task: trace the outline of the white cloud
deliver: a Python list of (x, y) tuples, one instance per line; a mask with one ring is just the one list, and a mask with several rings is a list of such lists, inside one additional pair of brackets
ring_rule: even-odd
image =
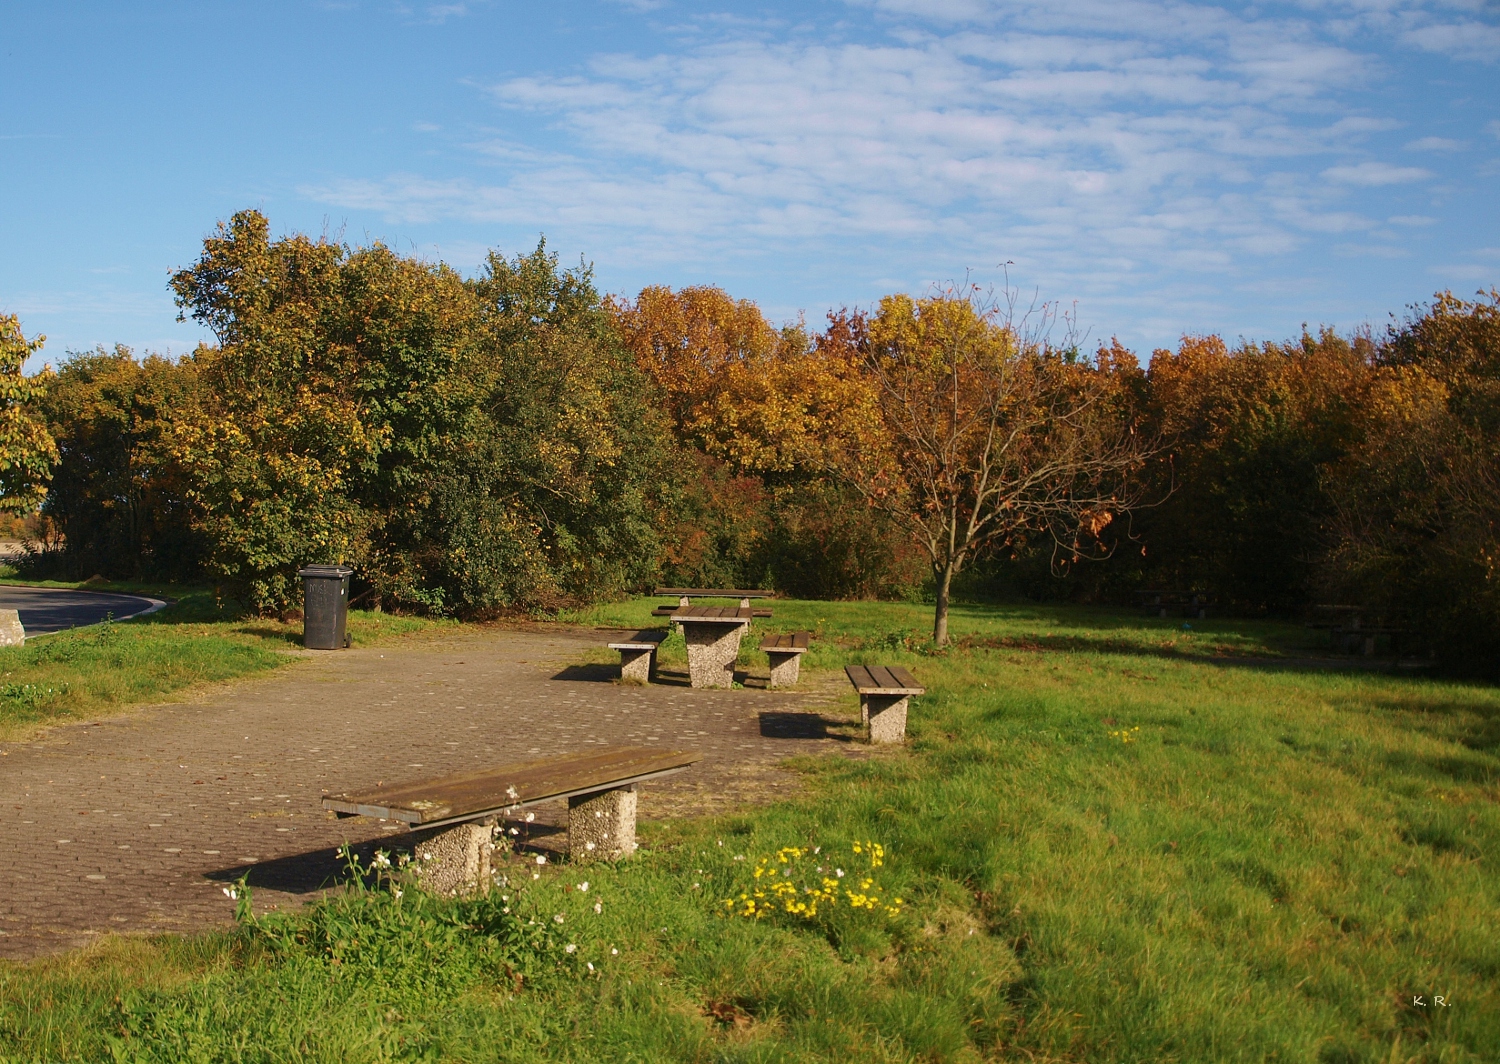
[(1454, 23), (1433, 23), (1408, 30), (1402, 35), (1404, 40), (1426, 51), (1444, 54), (1460, 59), (1485, 63), (1493, 63), (1500, 58), (1500, 27), (1470, 20)]
[(1436, 223), (1438, 219), (1430, 216), (1418, 215), (1397, 215), (1387, 219), (1388, 223), (1394, 225), (1416, 227), (1428, 226)]
[(1462, 141), (1434, 136), (1429, 136), (1408, 142), (1403, 146), (1404, 150), (1416, 152), (1440, 152), (1445, 153), (1463, 150), (1467, 145)]
[[(1207, 309), (1252, 258), (1284, 255), (1337, 234), (1360, 256), (1396, 254), (1389, 245), (1369, 245), (1382, 224), (1416, 226), (1432, 219), (1361, 210), (1365, 189), (1406, 186), (1436, 177), (1429, 169), (1356, 159), (1373, 153), (1367, 142), (1401, 124), (1386, 115), (1357, 112), (1345, 101), (1386, 75), (1380, 59), (1351, 43), (1355, 35), (1296, 11), (1260, 16), (1197, 4), (1063, 0), (1049, 6), (943, 0), (880, 0), (874, 5), (889, 34), (867, 37), (733, 30), (674, 54), (599, 56), (568, 74), (510, 78), (484, 89), (503, 112), (547, 129), (544, 139), (486, 134), (469, 146), (496, 175), (439, 180), (412, 173), (332, 181), (302, 189), (309, 198), (406, 222), (455, 218), (562, 237), (613, 263), (711, 266), (722, 277), (746, 262), (793, 261), (857, 273), (875, 287), (890, 288), (892, 273), (1016, 261), (1043, 285), (1119, 295), (1170, 279)], [(1433, 21), (1403, 0), (1383, 6), (1327, 2), (1358, 27), (1390, 22), (1389, 36)], [(1461, 142), (1426, 136), (1407, 144), (1412, 151), (1442, 152)]]
[(1416, 167), (1401, 167), (1381, 162), (1369, 161), (1356, 164), (1333, 167), (1323, 170), (1323, 176), (1332, 181), (1346, 184), (1370, 187), (1410, 183), (1428, 179), (1434, 176), (1431, 171)]

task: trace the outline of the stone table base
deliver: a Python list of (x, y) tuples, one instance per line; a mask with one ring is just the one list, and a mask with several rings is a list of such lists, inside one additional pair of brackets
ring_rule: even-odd
[(700, 623), (689, 620), (680, 622), (687, 645), (691, 686), (695, 688), (730, 688), (734, 681), (734, 671), (743, 634), (748, 630), (749, 624)]

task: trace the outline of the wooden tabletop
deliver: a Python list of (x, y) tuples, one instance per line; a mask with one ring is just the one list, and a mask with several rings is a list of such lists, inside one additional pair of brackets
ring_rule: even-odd
[(887, 695), (894, 696), (923, 695), (925, 690), (906, 669), (898, 666), (884, 667), (846, 666), (846, 674), (860, 695)]
[(747, 606), (727, 607), (691, 607), (675, 609), (670, 615), (674, 622), (688, 623), (747, 624), (757, 615), (770, 616), (769, 611), (754, 611)]
[(676, 772), (702, 759), (701, 753), (642, 747), (612, 747), (583, 754), (505, 765), (486, 770), (414, 782), (378, 786), (368, 791), (324, 797), (323, 807), (343, 815), (361, 815), (401, 821), (416, 826), (437, 826), (492, 815), (544, 801), (570, 797), (639, 782)]

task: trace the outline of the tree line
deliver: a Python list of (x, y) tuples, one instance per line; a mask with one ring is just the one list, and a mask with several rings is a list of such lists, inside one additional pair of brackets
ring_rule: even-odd
[(935, 597), (934, 639), (944, 642), (949, 596), (999, 595), (1110, 601), (1146, 586), (1204, 592), (1234, 612), (1287, 614), (1314, 603), (1354, 603), (1402, 619), (1412, 648), (1439, 651), (1450, 664), (1491, 670), (1500, 650), (1499, 518), (1500, 292), (1465, 301), (1444, 292), (1379, 333), (1308, 333), (1288, 342), (1228, 344), (1218, 336), (1191, 337), (1142, 361), (1115, 340), (1088, 352), (1068, 336), (1054, 339), (1055, 307), (1024, 308), (967, 284), (832, 312), (821, 326), (771, 324), (754, 304), (711, 287), (647, 288), (633, 298), (601, 296), (586, 265), (565, 269), (544, 245), (512, 258), (493, 252), (474, 278), (376, 245), (358, 248), (296, 234), (273, 240), (265, 217), (248, 210), (221, 224), (171, 284), (183, 314), (206, 325), (216, 339), (177, 361), (119, 348), (70, 353), (53, 372), (21, 373), (39, 345), (13, 316), (0, 317), (0, 501), (15, 514), (40, 510), (42, 536), (26, 567), (38, 577), (210, 580), (257, 611), (287, 613), (299, 604), (296, 569), (310, 562), (349, 562), (363, 605), (476, 617), (605, 597), (661, 583), (766, 587), (806, 597)]

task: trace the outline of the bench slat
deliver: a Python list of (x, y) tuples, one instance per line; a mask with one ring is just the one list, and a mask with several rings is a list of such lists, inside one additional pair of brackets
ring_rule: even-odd
[(340, 813), (392, 819), (415, 825), (433, 825), (455, 822), (549, 800), (618, 787), (678, 771), (702, 759), (701, 753), (638, 747), (614, 747), (592, 753), (526, 762), (429, 780), (378, 787), (368, 791), (323, 797), (323, 807)]
[(891, 688), (901, 686), (885, 667), (879, 666), (871, 666), (868, 671), (875, 686), (882, 688)]
[(810, 632), (796, 632), (768, 635), (762, 643), (761, 650), (766, 651), (796, 652), (810, 649)]

